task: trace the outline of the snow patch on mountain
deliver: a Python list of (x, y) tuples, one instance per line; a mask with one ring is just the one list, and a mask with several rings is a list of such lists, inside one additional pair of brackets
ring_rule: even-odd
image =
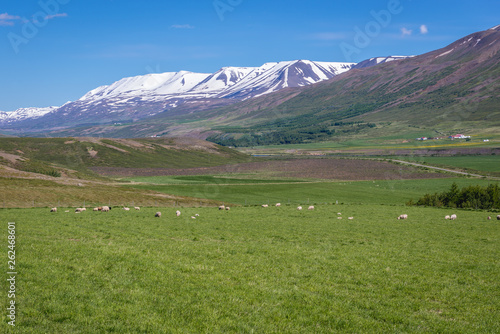
[(109, 99), (113, 99), (123, 103), (132, 97), (139, 97), (143, 100), (163, 100), (174, 97), (179, 98), (233, 98), (238, 97), (243, 99), (273, 92), (286, 87), (298, 87), (329, 79), (338, 74), (350, 69), (355, 63), (339, 63), (317, 62), (302, 60), (268, 63), (258, 67), (225, 67), (212, 74), (190, 72), (186, 71), (151, 74), (122, 79), (110, 85), (99, 87), (89, 92), (77, 101), (82, 102), (88, 102)]
[[(157, 73), (124, 78), (108, 85), (98, 87), (90, 91), (76, 101), (67, 103), (58, 109), (54, 107), (48, 108), (30, 108), (23, 111), (19, 110), (12, 114), (0, 113), (0, 123), (11, 125), (15, 122), (31, 118), (50, 126), (55, 123), (82, 124), (101, 124), (124, 120), (137, 120), (163, 112), (168, 112), (185, 105), (180, 113), (187, 113), (213, 106), (220, 106), (268, 94), (285, 88), (306, 86), (329, 79), (352, 68), (356, 63), (338, 62), (317, 62), (305, 60), (296, 60), (292, 61), (270, 62), (258, 67), (224, 67), (214, 73), (198, 73), (186, 71)], [(44, 115), (48, 116), (37, 120)]]
[(40, 108), (20, 108), (14, 111), (6, 112), (0, 110), (0, 122), (4, 124), (7, 123), (15, 122), (27, 119), (35, 119), (43, 116), (58, 109), (60, 107), (56, 107), (52, 107)]

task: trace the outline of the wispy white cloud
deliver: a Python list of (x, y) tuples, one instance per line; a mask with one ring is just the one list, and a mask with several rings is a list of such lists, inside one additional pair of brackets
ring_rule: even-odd
[[(21, 18), (20, 16), (11, 15), (7, 13), (4, 13), (0, 14), (0, 26), (13, 26), (15, 25), (17, 21), (24, 23), (26, 23), (30, 21), (25, 18)], [(59, 13), (52, 15), (48, 15), (43, 18), (46, 20), (50, 20), (56, 18), (62, 17), (66, 17), (69, 15), (66, 13)], [(34, 18), (32, 19), (34, 23), (38, 23), (39, 19), (38, 18)]]
[(420, 28), (420, 33), (423, 34), (427, 34), (428, 32), (428, 27), (425, 25), (421, 25)]
[(171, 28), (176, 29), (194, 29), (195, 27), (189, 24), (182, 24), (184, 25), (174, 24), (176, 25), (172, 25)]
[[(55, 18), (66, 17), (69, 15), (66, 13), (59, 13), (52, 15), (48, 15), (44, 17), (43, 16), (44, 21), (47, 21)], [(39, 23), (39, 18), (37, 17), (33, 17), (33, 23), (35, 23), (35, 24)]]
[(21, 17), (8, 14), (9, 13), (3, 13), (1, 14), (0, 15), (0, 26), (13, 26), (17, 20), (22, 20)]
[(413, 30), (408, 29), (404, 27), (402, 29), (401, 27), (401, 32), (403, 37), (406, 36), (411, 36), (413, 32)]

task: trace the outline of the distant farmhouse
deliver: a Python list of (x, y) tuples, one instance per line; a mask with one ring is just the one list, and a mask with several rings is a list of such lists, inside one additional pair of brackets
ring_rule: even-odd
[(447, 138), (454, 139), (468, 139), (472, 137), (470, 136), (466, 136), (462, 134), (457, 134), (455, 135), (450, 136)]

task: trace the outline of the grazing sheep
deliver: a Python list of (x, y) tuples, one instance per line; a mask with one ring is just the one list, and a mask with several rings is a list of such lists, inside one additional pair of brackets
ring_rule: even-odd
[(316, 208), (314, 206), (310, 206), (309, 205), (308, 210), (313, 210)]
[(224, 205), (220, 205), (222, 206), (219, 206), (219, 210), (225, 210), (225, 206)]
[(491, 216), (489, 216), (488, 215), (487, 220), (491, 220)]
[(270, 206), (267, 204), (263, 204), (262, 206), (263, 208), (267, 208)]
[(500, 220), (500, 215), (497, 215), (497, 220)]
[(230, 207), (226, 207), (225, 210), (228, 211), (230, 210)]
[(446, 220), (449, 220), (450, 218), (449, 214), (448, 216), (447, 214), (445, 217)]
[(457, 218), (456, 214), (453, 214), (450, 216), (450, 220), (455, 220)]
[(178, 209), (176, 212), (176, 216), (178, 217), (182, 214), (181, 213)]
[(101, 212), (109, 212), (110, 211), (110, 207), (106, 206), (103, 206), (101, 210)]
[(339, 217), (336, 218), (340, 220), (343, 218), (339, 216)]
[(196, 219), (196, 217), (195, 216), (191, 216), (192, 219)]
[(126, 207), (124, 207), (123, 210), (128, 211), (130, 211), (130, 208)]
[(297, 210), (301, 211), (299, 210), (302, 210), (302, 206), (298, 206), (297, 209)]
[(355, 218), (353, 217), (348, 217), (349, 220), (353, 220)]
[(155, 217), (161, 218), (161, 212), (156, 212), (155, 215)]
[(403, 214), (399, 216), (398, 219), (407, 219), (408, 217), (408, 215), (407, 214)]
[(53, 208), (51, 208), (50, 212), (57, 212), (57, 208), (55, 207)]
[(102, 206), (99, 210), (99, 207), (95, 207), (94, 209), (93, 207), (93, 211), (98, 211), (102, 210)]
[(75, 213), (80, 213), (84, 211), (83, 208), (76, 208), (75, 211)]
[(281, 207), (281, 203), (276, 203), (275, 207), (276, 206), (277, 207)]
[(342, 215), (342, 213), (338, 212), (337, 215)]
[(196, 217), (199, 217), (199, 214), (195, 214)]
[(134, 207), (135, 210), (139, 211), (140, 209), (140, 207)]

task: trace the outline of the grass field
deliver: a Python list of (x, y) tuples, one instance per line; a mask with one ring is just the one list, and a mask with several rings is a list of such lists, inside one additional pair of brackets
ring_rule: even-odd
[[(442, 209), (371, 205), (320, 205), (313, 211), (298, 211), (293, 207), (270, 208), (236, 207), (229, 211), (219, 211), (215, 208), (183, 208), (181, 217), (175, 217), (174, 208), (162, 208), (163, 218), (152, 217), (159, 208), (144, 208), (140, 211), (113, 210), (109, 212), (49, 213), (47, 209), (14, 209), (0, 210), (2, 248), (7, 255), (7, 222), (16, 222), (16, 329), (7, 325), (7, 280), (1, 279), (3, 319), (0, 328), (1, 333), (371, 333), (495, 333), (500, 331), (500, 265), (500, 224), (495, 220), (487, 221), (485, 212), (459, 211), (457, 221), (445, 221), (443, 217), (453, 211)], [(406, 222), (395, 219), (401, 212), (410, 215)], [(200, 215), (195, 221), (189, 217), (196, 213)]]
[[(439, 192), (448, 189), (454, 181), (461, 187), (475, 184), (486, 185), (495, 181), (482, 179), (460, 178), (427, 179), (419, 180), (388, 180), (366, 181), (332, 181), (318, 180), (306, 182), (297, 182), (298, 180), (290, 180), (286, 183), (279, 183), (272, 181), (257, 180), (253, 183), (247, 178), (237, 181), (237, 176), (233, 175), (230, 179), (234, 184), (227, 182), (222, 177), (205, 180), (210, 182), (194, 184), (189, 183), (179, 184), (183, 177), (176, 177), (174, 184), (171, 177), (153, 178), (150, 183), (129, 185), (131, 187), (143, 190), (152, 190), (182, 196), (202, 198), (243, 205), (273, 204), (277, 202), (295, 204), (324, 203), (345, 203), (353, 204), (357, 203), (368, 204), (403, 205), (411, 199), (415, 200), (427, 193)], [(146, 182), (149, 178), (141, 177), (127, 179)]]
[(415, 161), (436, 166), (459, 168), (487, 173), (500, 176), (500, 155), (481, 155), (479, 156), (461, 156), (439, 157), (430, 156), (426, 157), (401, 157), (402, 160)]
[(463, 140), (454, 141), (446, 139), (438, 140), (418, 141), (414, 138), (430, 135), (423, 133), (409, 133), (404, 136), (400, 135), (391, 136), (389, 135), (381, 137), (379, 136), (370, 137), (369, 135), (361, 136), (353, 136), (346, 139), (339, 139), (335, 141), (330, 141), (314, 143), (279, 145), (272, 145), (243, 148), (238, 148), (243, 152), (250, 154), (277, 154), (316, 151), (327, 153), (344, 154), (380, 154), (384, 151), (394, 153), (399, 151), (416, 152), (424, 150), (479, 150), (498, 149), (500, 142), (500, 137), (495, 134), (489, 142), (483, 142), (483, 138), (475, 138), (470, 143)]
[[(443, 192), (455, 181), (459, 187), (497, 182), (483, 178), (456, 178), (449, 175), (373, 160), (323, 159), (273, 160), (255, 161), (228, 166), (168, 169), (173, 175), (161, 176), (167, 169), (149, 167), (142, 170), (136, 166), (126, 170), (134, 175), (154, 175), (125, 178), (121, 182), (47, 177), (40, 179), (4, 168), (0, 182), (2, 207), (74, 205), (118, 205), (108, 213), (89, 211), (77, 215), (72, 208), (59, 207), (57, 213), (50, 213), (48, 208), (0, 209), (0, 246), (8, 256), (8, 222), (15, 222), (16, 329), (8, 325), (7, 308), (9, 302), (8, 259), (4, 256), (4, 279), (0, 279), (0, 301), (3, 311), (0, 333), (431, 333), (500, 333), (500, 221), (486, 219), (499, 213), (404, 206), (409, 199), (416, 200), (426, 193)], [(484, 156), (477, 166), (483, 170), (494, 168), (494, 158)], [(145, 205), (140, 211), (124, 211), (118, 206)], [(296, 209), (297, 204), (317, 206), (314, 211)], [(231, 205), (231, 211), (218, 211), (220, 202)], [(458, 214), (456, 221), (445, 220), (444, 215)], [(408, 214), (409, 220), (396, 220), (403, 213)], [(156, 211), (162, 211), (162, 218), (153, 217)], [(181, 210), (181, 217), (175, 216), (175, 210)], [(449, 161), (458, 167), (460, 160)], [(110, 171), (125, 171), (121, 166)], [(270, 203), (269, 209), (259, 206)]]

